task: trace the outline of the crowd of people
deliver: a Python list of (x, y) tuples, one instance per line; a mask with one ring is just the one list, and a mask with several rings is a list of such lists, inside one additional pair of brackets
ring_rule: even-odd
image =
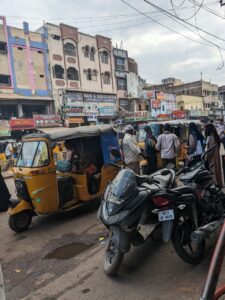
[[(172, 168), (176, 168), (176, 159), (179, 154), (180, 146), (179, 138), (172, 132), (170, 124), (166, 123), (164, 127), (163, 133), (156, 138), (151, 129), (150, 125), (145, 126), (146, 137), (145, 138), (145, 146), (144, 151), (141, 151), (135, 139), (135, 131), (132, 125), (127, 125), (125, 129), (125, 135), (122, 141), (121, 146), (122, 151), (125, 163), (127, 167), (133, 170), (136, 174), (140, 174), (140, 161), (143, 157), (148, 161), (144, 171), (146, 174), (150, 174), (154, 172), (158, 169), (157, 153), (159, 153), (162, 161), (162, 167)], [(223, 121), (221, 121), (217, 129), (212, 122), (205, 124), (203, 134), (197, 125), (193, 121), (189, 125), (186, 149), (187, 155), (184, 163), (194, 162), (201, 159), (202, 154), (208, 149), (215, 145), (213, 151), (209, 152), (207, 156), (207, 160), (214, 175), (214, 180), (216, 184), (221, 185), (223, 184), (221, 167), (220, 150), (221, 142), (225, 147), (225, 130)]]

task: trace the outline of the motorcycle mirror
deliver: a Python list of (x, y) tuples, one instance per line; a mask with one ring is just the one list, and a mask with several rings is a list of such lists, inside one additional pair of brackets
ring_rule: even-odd
[(117, 158), (121, 158), (121, 154), (120, 153), (117, 149), (113, 148), (115, 149), (111, 149), (110, 152), (113, 156)]

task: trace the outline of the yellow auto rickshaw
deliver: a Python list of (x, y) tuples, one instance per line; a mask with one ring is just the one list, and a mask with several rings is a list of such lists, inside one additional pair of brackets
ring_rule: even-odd
[[(187, 147), (188, 133), (188, 127), (190, 122), (194, 122), (199, 128), (201, 131), (201, 122), (198, 120), (172, 120), (170, 121), (169, 121), (152, 122), (148, 124), (152, 130), (153, 134), (156, 138), (163, 132), (163, 128), (166, 123), (170, 124), (171, 126), (171, 132), (177, 135), (179, 139), (180, 143), (180, 148), (179, 153), (177, 157), (177, 166), (187, 158), (187, 150), (186, 145)], [(146, 125), (142, 125), (138, 127), (137, 135), (137, 139), (140, 149), (144, 149), (145, 142), (145, 138), (146, 134), (144, 129)], [(162, 167), (162, 163), (160, 155), (160, 153), (157, 153), (158, 167), (160, 168)], [(146, 163), (146, 161), (142, 161), (140, 164), (144, 166)]]
[[(110, 150), (115, 149), (119, 150), (119, 146), (117, 133), (111, 125), (97, 125), (95, 126), (86, 126), (74, 128), (61, 128), (57, 130), (51, 129), (51, 133), (36, 133), (25, 136), (22, 142), (21, 150), (14, 168), (14, 178), (17, 192), (18, 200), (12, 204), (9, 210), (9, 227), (16, 232), (21, 232), (27, 229), (31, 223), (33, 216), (50, 214), (58, 212), (65, 212), (73, 209), (89, 201), (100, 197), (108, 182), (112, 180), (116, 175), (118, 170), (109, 163), (119, 160), (113, 157)], [(76, 150), (76, 160), (61, 160), (55, 161), (53, 150), (59, 141), (69, 142)], [(91, 166), (85, 165), (88, 160)], [(91, 174), (90, 170), (95, 170)]]

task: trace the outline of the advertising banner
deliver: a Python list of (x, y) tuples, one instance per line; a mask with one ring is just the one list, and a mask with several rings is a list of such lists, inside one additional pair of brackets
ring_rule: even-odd
[(115, 115), (115, 111), (114, 107), (101, 107), (97, 110), (99, 111), (99, 116), (113, 116)]
[(34, 115), (34, 120), (35, 126), (36, 128), (53, 127), (58, 127), (62, 125), (61, 117), (57, 115)]
[(11, 119), (10, 122), (10, 129), (13, 130), (20, 130), (33, 129), (35, 128), (34, 119), (18, 119), (14, 118), (16, 119)]
[(83, 104), (83, 97), (82, 93), (76, 92), (67, 92), (65, 95), (65, 102), (66, 106), (77, 107), (81, 107), (85, 106)]
[(185, 111), (181, 111), (177, 110), (179, 111), (173, 111), (172, 114), (174, 119), (184, 119), (185, 117)]

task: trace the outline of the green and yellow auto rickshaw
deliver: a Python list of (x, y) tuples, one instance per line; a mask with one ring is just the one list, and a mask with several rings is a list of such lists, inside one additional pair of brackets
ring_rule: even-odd
[[(65, 212), (73, 209), (87, 202), (100, 197), (108, 182), (112, 180), (116, 175), (118, 170), (109, 163), (114, 162), (119, 158), (112, 157), (110, 150), (115, 149), (119, 150), (119, 145), (117, 133), (113, 127), (109, 125), (97, 125), (95, 126), (86, 126), (68, 129), (64, 128), (52, 129), (42, 133), (36, 133), (28, 135), (23, 138), (21, 150), (14, 168), (14, 177), (18, 200), (19, 201), (13, 202), (9, 210), (9, 227), (16, 232), (21, 232), (27, 229), (31, 223), (33, 216), (38, 216), (60, 212)], [(69, 144), (69, 151), (72, 152), (71, 159), (58, 160), (54, 154), (54, 149), (61, 140), (65, 145)]]

